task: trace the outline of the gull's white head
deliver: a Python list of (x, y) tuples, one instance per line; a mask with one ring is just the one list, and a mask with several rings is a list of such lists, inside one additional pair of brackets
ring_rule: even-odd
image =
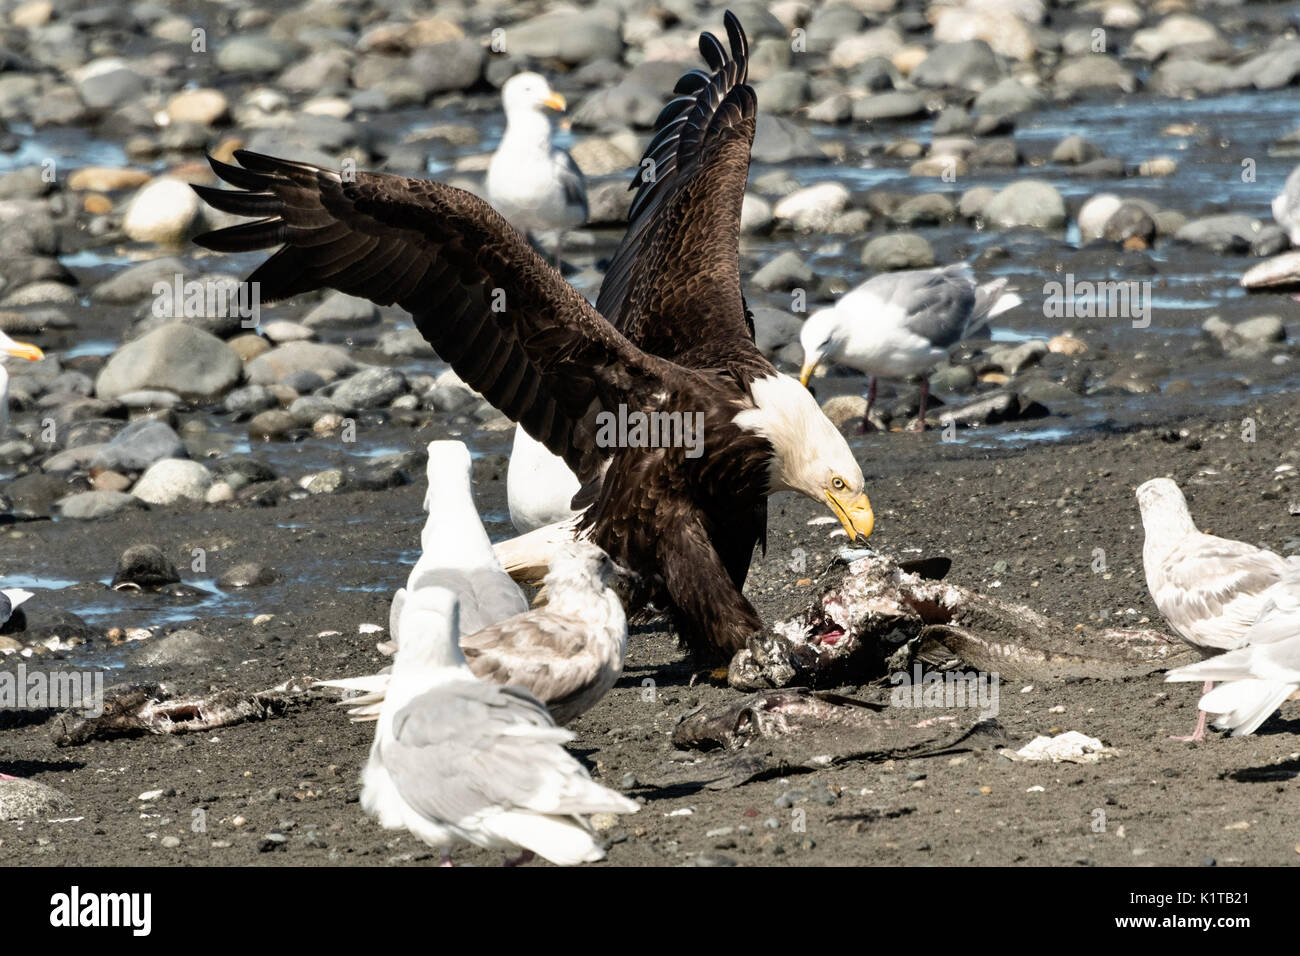
[(1182, 491), (1173, 480), (1166, 478), (1154, 478), (1137, 487), (1136, 493), (1146, 534), (1148, 539), (1177, 537), (1197, 531)]
[(741, 411), (734, 419), (736, 425), (766, 438), (774, 452), (769, 468), (769, 492), (796, 491), (811, 499), (827, 505), (841, 522), (850, 540), (869, 537), (874, 527), (874, 514), (865, 491), (865, 480), (859, 465), (843, 436), (825, 415), (811, 394), (799, 382), (785, 375), (775, 374), (755, 381), (750, 385), (754, 406)]
[(0, 433), (4, 432), (8, 423), (8, 375), (3, 364), (3, 357), (12, 356), (33, 361), (43, 359), (44, 353), (37, 346), (16, 341), (0, 330)]
[(565, 542), (557, 546), (551, 557), (545, 582), (549, 589), (559, 582), (580, 582), (601, 588), (615, 572), (615, 564), (604, 550), (589, 541), (579, 539)]
[(427, 447), (428, 456), (426, 470), (428, 485), (424, 502), (425, 511), (430, 511), (431, 503), (437, 499), (437, 490), (441, 488), (470, 488), (472, 476), (472, 462), (469, 450), (462, 441), (451, 440), (437, 440), (429, 443)]
[(16, 341), (0, 330), (0, 353), (7, 355), (34, 361), (44, 358), (44, 354), (41, 349), (34, 345)]
[(453, 667), (464, 664), (465, 660), (459, 648), (459, 597), (450, 589), (439, 587), (426, 587), (407, 592), (398, 624), (402, 638), (393, 662), (393, 680), (419, 675), (438, 668)]
[(836, 308), (826, 308), (813, 313), (805, 321), (800, 331), (800, 340), (804, 355), (800, 379), (800, 384), (806, 387), (817, 367), (824, 361), (838, 357), (842, 344), (842, 329)]
[(544, 77), (534, 72), (523, 72), (512, 77), (502, 86), (502, 101), (507, 116), (522, 116), (529, 112), (534, 112), (545, 116), (546, 109), (562, 112), (567, 108), (565, 98), (552, 90)]

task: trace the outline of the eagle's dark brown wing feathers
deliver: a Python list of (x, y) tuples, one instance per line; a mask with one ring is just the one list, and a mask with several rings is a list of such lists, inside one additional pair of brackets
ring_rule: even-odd
[(266, 303), (325, 287), (410, 311), (421, 333), (468, 384), (565, 460), (583, 481), (594, 477), (609, 452), (594, 445), (594, 411), (624, 403), (639, 405), (673, 367), (636, 349), (607, 322), (488, 205), (472, 195), (441, 184), (387, 175), (358, 173), (348, 182), (336, 171), (239, 150), (239, 167), (212, 160), (214, 172), (242, 192), (196, 187), (201, 197), (219, 210), (264, 218), (198, 236), (198, 244), (226, 253), (281, 247), (249, 277)]
[(630, 210), (628, 232), (610, 263), (596, 307), (639, 347), (675, 361), (708, 352), (698, 347), (732, 338), (748, 340), (749, 348), (712, 353), (744, 355), (740, 364), (763, 373), (771, 370), (752, 347), (752, 335), (746, 322), (738, 269), (739, 221), (758, 106), (753, 90), (746, 84), (748, 46), (737, 19), (729, 13), (724, 16), (731, 51), (710, 34), (701, 35), (700, 50), (712, 72), (694, 70), (682, 75), (656, 123), (656, 131), (630, 187), (637, 190)]

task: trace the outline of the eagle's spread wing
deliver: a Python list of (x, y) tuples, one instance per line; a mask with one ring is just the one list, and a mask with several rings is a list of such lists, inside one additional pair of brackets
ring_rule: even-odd
[(221, 210), (257, 220), (197, 236), (196, 243), (217, 251), (238, 252), (281, 247), (248, 278), (259, 285), (261, 301), (275, 301), (327, 286), (383, 305), (396, 304), (411, 313), (420, 332), (467, 383), (566, 462), (585, 481), (596, 476), (609, 450), (596, 447), (595, 411), (641, 404), (673, 366), (635, 348), (550, 266), (488, 204), (467, 192), (439, 183), (381, 174), (343, 174), (334, 170), (238, 150), (239, 167), (209, 160), (218, 176), (239, 190), (193, 187), (207, 203)]
[(675, 360), (707, 344), (710, 357), (728, 359), (728, 339), (744, 345), (739, 351), (757, 356), (741, 290), (738, 257), (740, 215), (756, 124), (757, 102), (753, 89), (746, 84), (748, 43), (737, 19), (728, 12), (725, 17), (731, 55), (711, 33), (701, 34), (700, 49), (712, 73), (694, 70), (682, 76), (655, 124), (657, 132), (644, 155), (631, 187), (636, 190), (629, 217), (629, 229), (607, 269), (596, 308), (645, 351)]

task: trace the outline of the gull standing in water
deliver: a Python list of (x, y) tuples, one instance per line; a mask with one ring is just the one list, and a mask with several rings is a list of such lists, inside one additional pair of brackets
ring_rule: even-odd
[[(1199, 532), (1177, 483), (1164, 477), (1147, 481), (1136, 489), (1145, 533), (1143, 561), (1147, 586), (1156, 606), (1177, 635), (1208, 658), (1243, 647), (1274, 586), (1300, 565), (1254, 545)], [(1175, 739), (1199, 741), (1205, 737), (1206, 711), (1201, 708), (1193, 735)], [(1210, 695), (1214, 679), (1208, 670), (1199, 676), (1178, 679), (1204, 679), (1203, 694)]]
[(1202, 696), (1199, 710), (1216, 715), (1215, 726), (1238, 736), (1252, 734), (1287, 699), (1300, 692), (1300, 567), (1296, 567), (1282, 580), (1267, 590), (1258, 616), (1243, 637), (1244, 646), (1209, 659), (1171, 671), (1165, 676), (1169, 682), (1204, 680), (1225, 682)]
[(514, 227), (525, 234), (546, 231), (557, 232), (554, 255), (555, 267), (560, 269), (564, 232), (586, 223), (588, 211), (585, 182), (580, 170), (567, 152), (551, 144), (552, 124), (547, 111), (565, 111), (565, 97), (552, 91), (544, 76), (527, 71), (511, 78), (501, 87), (507, 127), (490, 163), (486, 183), (489, 201)]
[(834, 306), (811, 314), (802, 327), (800, 337), (804, 353), (801, 381), (805, 387), (820, 363), (839, 362), (870, 375), (863, 431), (871, 430), (870, 413), (876, 396), (877, 377), (921, 376), (920, 407), (914, 430), (924, 431), (929, 388), (928, 373), (946, 356), (948, 349), (986, 324), (992, 318), (1020, 304), (1021, 299), (1006, 287), (1006, 278), (977, 286), (969, 265), (963, 263), (940, 268), (883, 273), (845, 294)]
[(402, 611), (400, 643), (367, 765), (363, 771), (361, 803), (386, 828), (409, 830), (425, 842), (442, 849), (444, 865), (450, 865), (449, 850), (458, 841), (506, 851), (522, 850), (521, 863), (537, 854), (558, 865), (598, 861), (605, 856), (584, 816), (597, 812), (630, 813), (640, 809), (635, 802), (592, 781), (587, 770), (562, 748), (574, 734), (556, 726), (544, 706), (528, 690), (483, 683), (473, 676), (459, 647), (458, 602), (454, 592), (431, 586), (410, 595)]

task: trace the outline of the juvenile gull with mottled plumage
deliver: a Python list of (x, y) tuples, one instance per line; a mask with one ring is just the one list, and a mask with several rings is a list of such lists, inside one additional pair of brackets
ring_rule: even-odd
[[(1198, 531), (1178, 484), (1164, 477), (1145, 482), (1136, 490), (1145, 532), (1143, 559), (1147, 585), (1153, 601), (1176, 634), (1207, 657), (1241, 648), (1247, 641), (1247, 634), (1259, 616), (1269, 590), (1299, 565), (1265, 549), (1240, 541), (1222, 538)], [(1206, 712), (1201, 709), (1195, 730), (1188, 740), (1201, 740), (1205, 735)], [(1213, 678), (1205, 677), (1204, 693), (1210, 693)]]
[[(623, 670), (627, 635), (626, 619), (620, 600), (610, 585), (614, 572), (613, 564), (601, 549), (583, 540), (559, 545), (544, 582), (547, 604), (461, 636), (461, 647), (472, 672), (481, 679), (495, 684), (523, 686), (543, 702), (557, 723), (566, 724), (593, 706), (611, 689)], [(324, 686), (363, 691), (364, 696), (344, 701), (355, 720), (375, 719), (391, 678), (386, 671), (370, 676), (322, 682)], [(399, 622), (395, 642), (399, 648), (406, 638)]]
[(388, 828), (404, 828), (444, 852), (444, 864), (451, 846), (459, 842), (508, 851), (521, 848), (527, 858), (534, 852), (561, 866), (596, 861), (605, 856), (584, 816), (596, 812), (629, 813), (639, 809), (635, 802), (592, 781), (586, 769), (562, 748), (574, 735), (556, 726), (544, 706), (524, 688), (490, 685), (475, 678), (459, 648), (457, 596), (444, 588), (430, 587), (411, 594), (402, 611), (402, 638), (368, 762), (363, 772), (362, 806)]
[(1200, 699), (1201, 711), (1216, 715), (1215, 726), (1237, 736), (1251, 734), (1288, 698), (1300, 691), (1300, 567), (1296, 567), (1264, 593), (1262, 606), (1256, 619), (1243, 636), (1243, 646), (1210, 659), (1170, 671), (1166, 681), (1224, 681)]

